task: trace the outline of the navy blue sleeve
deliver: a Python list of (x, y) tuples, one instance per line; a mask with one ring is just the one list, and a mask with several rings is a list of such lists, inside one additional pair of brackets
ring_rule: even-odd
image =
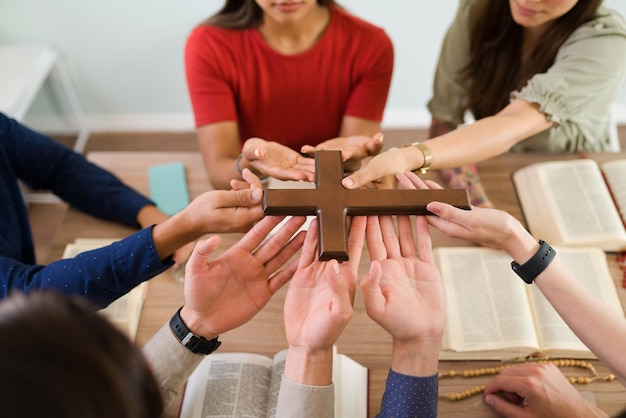
[(436, 418), (438, 409), (438, 375), (423, 377), (411, 376), (397, 373), (390, 369), (381, 403), (381, 410), (377, 416), (379, 418), (404, 417)]
[(39, 289), (56, 289), (66, 293), (82, 295), (93, 302), (95, 308), (103, 308), (132, 289), (140, 283), (160, 274), (173, 264), (171, 257), (163, 261), (159, 260), (152, 238), (152, 227), (140, 231), (122, 240), (105, 247), (82, 253), (73, 258), (60, 260), (47, 265), (28, 265), (0, 255), (0, 297), (4, 298), (13, 291), (26, 292)]
[(114, 175), (90, 162), (80, 154), (24, 126), (0, 113), (0, 140), (16, 176), (34, 189), (50, 190), (62, 199), (78, 209), (97, 217), (122, 223), (133, 227), (137, 226), (136, 218), (140, 209), (153, 202), (124, 184)]

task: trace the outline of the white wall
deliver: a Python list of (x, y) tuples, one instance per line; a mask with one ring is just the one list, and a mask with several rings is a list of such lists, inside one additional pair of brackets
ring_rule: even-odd
[[(101, 1), (67, 0), (0, 0), (0, 43), (24, 43), (47, 44), (60, 51), (71, 74), (93, 129), (101, 131), (130, 130), (193, 130), (193, 123), (185, 83), (182, 53), (186, 36), (191, 28), (222, 5), (222, 0), (115, 0)], [(418, 1), (412, 0), (344, 0), (340, 3), (357, 15), (385, 28), (394, 42), (396, 59), (394, 75), (384, 123), (386, 127), (426, 126), (429, 118), (424, 106), (431, 94), (431, 80), (442, 37), (455, 12), (457, 0)], [(31, 114), (33, 119), (52, 110), (50, 95), (41, 94)], [(626, 124), (626, 86), (622, 86), (618, 101), (619, 121)], [(605, 0), (605, 4), (626, 15), (626, 2), (622, 0)]]

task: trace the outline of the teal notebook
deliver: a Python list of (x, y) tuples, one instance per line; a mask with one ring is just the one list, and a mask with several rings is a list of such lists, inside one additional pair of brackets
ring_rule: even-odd
[(171, 163), (153, 166), (148, 169), (148, 173), (150, 193), (150, 197), (161, 211), (170, 216), (179, 212), (189, 204), (189, 196), (184, 165), (180, 162)]

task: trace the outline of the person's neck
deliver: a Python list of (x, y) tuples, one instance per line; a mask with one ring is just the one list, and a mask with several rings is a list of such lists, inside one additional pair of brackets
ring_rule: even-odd
[(284, 55), (295, 55), (304, 52), (313, 46), (319, 39), (326, 29), (330, 21), (330, 11), (328, 7), (318, 5), (307, 15), (300, 20), (288, 23), (281, 23), (268, 19), (264, 19), (258, 29), (262, 36), (271, 48)]
[(522, 53), (522, 62), (526, 62), (527, 60), (532, 59), (532, 54), (538, 44), (541, 40), (544, 33), (545, 33), (549, 26), (550, 25), (546, 24), (538, 27), (528, 28), (524, 28), (523, 36)]

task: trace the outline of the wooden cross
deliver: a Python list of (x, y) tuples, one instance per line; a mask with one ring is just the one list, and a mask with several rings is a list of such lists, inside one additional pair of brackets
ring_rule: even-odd
[(316, 189), (265, 189), (263, 201), (264, 215), (294, 215), (307, 216), (316, 215), (318, 219), (319, 235), (319, 259), (323, 261), (334, 259), (341, 261), (348, 261), (347, 244), (347, 230), (346, 217), (364, 215), (420, 215), (431, 214), (425, 209), (428, 202), (441, 201), (463, 209), (470, 209), (469, 198), (466, 189), (428, 190), (362, 189), (345, 189), (341, 183), (343, 176), (343, 164), (340, 151), (317, 151), (315, 155), (316, 163)]

